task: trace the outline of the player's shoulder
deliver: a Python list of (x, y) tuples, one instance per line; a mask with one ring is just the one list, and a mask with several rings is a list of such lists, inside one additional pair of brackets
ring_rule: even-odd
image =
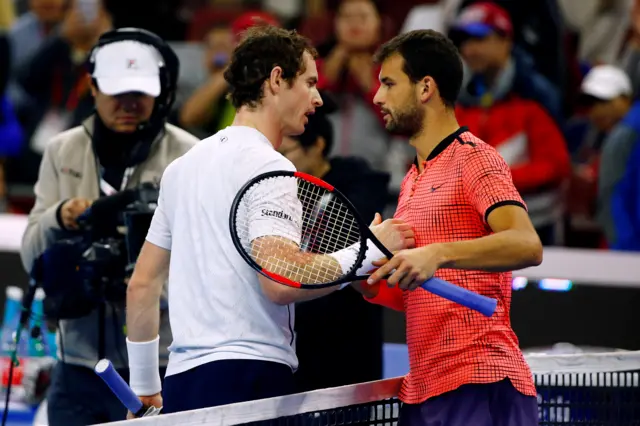
[(185, 151), (189, 149), (200, 141), (197, 137), (187, 131), (167, 122), (165, 126), (166, 135), (170, 142), (176, 144), (184, 146)]
[(458, 135), (456, 146), (456, 155), (464, 162), (474, 159), (493, 159), (491, 158), (501, 159), (502, 157), (498, 151), (492, 146), (469, 131), (467, 130)]

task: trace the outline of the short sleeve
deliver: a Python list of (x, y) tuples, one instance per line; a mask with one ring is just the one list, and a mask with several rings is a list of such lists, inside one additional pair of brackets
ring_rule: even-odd
[[(172, 240), (171, 235), (171, 229), (169, 220), (165, 210), (166, 209), (164, 193), (167, 189), (162, 188), (166, 185), (161, 184), (158, 200), (158, 204), (155, 210), (147, 235), (146, 240), (151, 243), (166, 250), (171, 250), (171, 244)], [(163, 180), (163, 182), (166, 178), (166, 171)]]
[[(266, 236), (280, 236), (299, 244), (301, 237), (302, 207), (298, 197), (296, 180), (292, 178), (277, 177), (263, 181), (257, 186), (248, 191), (238, 213), (238, 217), (247, 224), (246, 234), (242, 233), (249, 239), (242, 244), (249, 244), (255, 239)], [(245, 153), (257, 166), (246, 179), (249, 180), (268, 172), (281, 171), (296, 172), (295, 167), (289, 160), (274, 150), (257, 150)]]
[(302, 206), (297, 195), (297, 186), (294, 178), (278, 177), (273, 179), (268, 179), (247, 194), (247, 222), (249, 226), (249, 242), (264, 236), (279, 236), (290, 240), (300, 245), (301, 235)]
[(515, 205), (520, 206), (526, 210), (526, 205), (513, 183), (510, 169), (499, 153), (491, 147), (476, 146), (464, 160), (462, 178), (466, 194), (470, 202), (486, 222), (488, 216), (495, 208), (505, 205)]

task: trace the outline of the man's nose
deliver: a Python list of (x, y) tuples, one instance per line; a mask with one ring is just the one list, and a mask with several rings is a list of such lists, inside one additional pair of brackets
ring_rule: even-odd
[(119, 96), (118, 99), (119, 102), (124, 109), (132, 111), (139, 109), (140, 103), (140, 96), (133, 94), (124, 94), (126, 95)]
[(378, 106), (382, 106), (384, 102), (383, 98), (381, 94), (380, 89), (378, 89), (373, 99), (373, 103)]
[(313, 103), (316, 108), (320, 107), (323, 105), (323, 101), (321, 96), (319, 92), (316, 89), (315, 95), (314, 93)]

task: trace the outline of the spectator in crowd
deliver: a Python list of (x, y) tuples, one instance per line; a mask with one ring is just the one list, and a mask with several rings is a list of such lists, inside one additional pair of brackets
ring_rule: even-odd
[(578, 47), (577, 52), (578, 58), (585, 67), (606, 63), (612, 63), (616, 62), (628, 30), (629, 18), (632, 4), (635, 0), (584, 0), (577, 2), (570, 0), (558, 0), (557, 2), (562, 12), (563, 18), (567, 25), (578, 34)]
[(47, 38), (52, 35), (57, 26), (61, 23), (65, 16), (68, 0), (29, 0), (29, 11), (19, 17), (12, 27), (10, 31), (13, 59), (13, 70), (20, 70), (25, 66)]
[(560, 114), (559, 99), (552, 85), (545, 79), (521, 61), (512, 49), (513, 28), (508, 15), (503, 9), (491, 3), (478, 3), (464, 9), (452, 28), (452, 36), (459, 46), (465, 65), (466, 76), (460, 95), (456, 113), (460, 123), (498, 150), (510, 166), (514, 183), (526, 202), (531, 219), (544, 244), (557, 244), (562, 230), (563, 215), (562, 186), (570, 172), (570, 162), (567, 148), (561, 132), (549, 113)]
[[(354, 289), (346, 289), (323, 298), (296, 304), (296, 351), (299, 361), (299, 367), (295, 375), (297, 391), (301, 392), (382, 379), (382, 310), (380, 306), (368, 303)], [(310, 116), (304, 133), (296, 137), (285, 137), (279, 151), (293, 163), (297, 170), (321, 178), (341, 191), (354, 205), (363, 218), (371, 218), (383, 210), (389, 196), (389, 174), (372, 170), (365, 161), (358, 157), (336, 157), (329, 159), (328, 154), (331, 150), (335, 137), (332, 125), (326, 115), (337, 111), (337, 106), (329, 95), (323, 94), (323, 106), (317, 109), (315, 114)], [(342, 358), (339, 363), (327, 363), (326, 360)], [(340, 356), (345, 354), (350, 354), (345, 358)]]
[[(490, 98), (494, 99), (503, 97), (508, 93), (515, 93), (521, 97), (534, 100), (544, 108), (558, 123), (562, 122), (562, 111), (561, 96), (557, 88), (546, 78), (535, 70), (531, 56), (514, 44), (514, 27), (510, 17), (506, 10), (491, 2), (478, 2), (462, 10), (450, 28), (450, 37), (459, 47), (465, 61), (465, 89), (462, 101), (466, 100), (465, 94), (486, 101)], [(505, 87), (505, 82), (511, 83)]]
[(611, 65), (600, 65), (591, 69), (582, 83), (582, 102), (588, 104), (589, 118), (593, 125), (606, 135), (602, 148), (599, 165), (592, 175), (598, 179), (597, 210), (596, 218), (603, 230), (608, 245), (611, 249), (640, 251), (640, 142), (640, 102), (632, 100), (632, 85), (630, 79), (623, 70)]
[[(36, 259), (57, 240), (71, 236), (79, 228), (78, 217), (91, 205), (93, 216), (100, 212), (100, 235), (113, 235), (114, 229), (102, 229), (114, 221), (118, 213), (103, 197), (122, 191), (131, 191), (145, 182), (158, 182), (167, 166), (190, 149), (198, 141), (195, 137), (165, 122), (175, 95), (179, 65), (177, 56), (163, 41), (152, 34), (130, 29), (104, 34), (93, 52), (89, 65), (92, 81), (90, 89), (95, 101), (95, 112), (79, 126), (55, 135), (46, 146), (35, 189), (36, 201), (30, 214), (21, 249), (21, 256), (25, 270), (30, 271)], [(48, 395), (48, 419), (51, 426), (81, 426), (125, 419), (127, 410), (92, 370), (98, 360), (108, 357), (126, 381), (129, 375), (124, 326), (125, 322), (124, 296), (120, 299), (112, 300), (77, 318), (63, 311), (57, 312), (60, 323), (61, 360), (54, 368)], [(161, 313), (160, 365), (166, 367), (171, 336), (166, 306)], [(86, 302), (81, 299), (66, 303), (67, 309), (81, 309)], [(81, 296), (61, 288), (55, 295), (65, 298)], [(55, 297), (50, 287), (46, 297)]]
[(102, 34), (111, 28), (111, 18), (100, 2), (96, 3), (95, 16), (89, 16), (77, 0), (73, 0), (71, 7), (67, 10), (58, 34), (48, 37), (34, 53), (17, 75), (17, 82), (29, 97), (28, 103), (15, 106), (29, 143), (18, 160), (10, 163), (8, 173), (11, 180), (32, 184), (37, 178), (38, 168), (47, 143), (52, 140), (53, 136), (65, 130), (78, 125), (93, 112), (93, 99), (90, 92), (90, 81), (87, 76), (85, 62), (88, 52)]
[(236, 19), (231, 25), (221, 24), (214, 26), (207, 34), (205, 38), (204, 66), (208, 73), (207, 79), (189, 98), (180, 108), (178, 121), (180, 125), (192, 131), (202, 137), (207, 137), (226, 127), (231, 124), (235, 116), (235, 110), (231, 104), (226, 98), (227, 84), (223, 75), (233, 50), (243, 31), (252, 26), (265, 24), (279, 26), (278, 20), (270, 14), (259, 12), (247, 12)]
[[(490, 0), (488, 1), (503, 8), (510, 16), (513, 28), (513, 42), (516, 47), (530, 57), (533, 66), (563, 95), (575, 85), (579, 86), (579, 82), (574, 82), (575, 78), (570, 70), (574, 61), (567, 54), (564, 23), (562, 14), (557, 0), (540, 0), (532, 1), (510, 0)], [(475, 3), (486, 3), (487, 0), (440, 0), (445, 28), (449, 27), (457, 18), (461, 10)]]
[(0, 213), (8, 210), (8, 204), (7, 200), (8, 192), (4, 169), (4, 163), (6, 158), (15, 156), (19, 153), (23, 140), (23, 133), (14, 111), (14, 109), (7, 93), (7, 87), (9, 80), (11, 61), (11, 47), (8, 37), (4, 34), (0, 34), (0, 70)]
[(335, 20), (335, 39), (317, 49), (324, 59), (318, 61), (318, 68), (322, 78), (318, 86), (334, 94), (340, 106), (340, 111), (330, 117), (336, 131), (336, 141), (329, 156), (350, 155), (362, 156), (376, 169), (385, 169), (385, 158), (388, 151), (389, 137), (385, 132), (380, 111), (373, 103), (373, 98), (379, 86), (378, 77), (379, 68), (373, 63), (372, 55), (381, 41), (382, 30), (381, 18), (376, 5), (372, 0), (343, 0), (338, 8)]
[(637, 96), (640, 92), (640, 0), (634, 0), (630, 13), (630, 36), (621, 55), (620, 61), (620, 65), (631, 79), (633, 87), (633, 93)]

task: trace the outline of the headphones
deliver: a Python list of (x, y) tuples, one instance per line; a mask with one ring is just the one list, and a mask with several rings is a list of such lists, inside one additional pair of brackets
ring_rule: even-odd
[(149, 31), (138, 28), (121, 28), (109, 31), (101, 35), (95, 46), (90, 50), (86, 64), (87, 71), (92, 76), (95, 68), (95, 59), (98, 52), (105, 45), (122, 41), (136, 41), (152, 47), (158, 52), (161, 57), (159, 67), (160, 71), (159, 75), (160, 79), (161, 93), (156, 99), (154, 115), (163, 119), (167, 117), (175, 100), (178, 81), (179, 67), (179, 60), (173, 49), (159, 36)]

